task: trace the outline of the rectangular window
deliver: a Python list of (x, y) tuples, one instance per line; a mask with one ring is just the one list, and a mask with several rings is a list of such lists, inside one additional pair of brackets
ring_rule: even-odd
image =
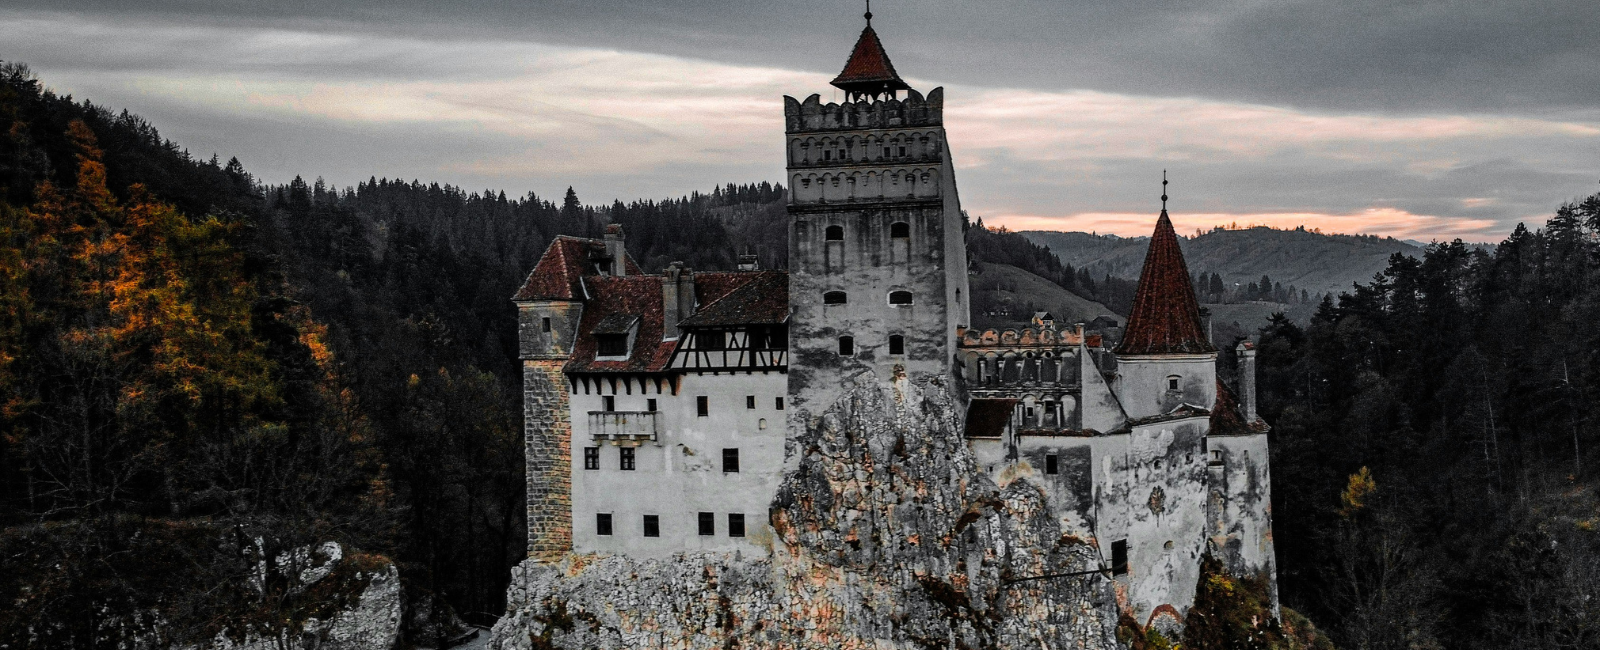
[(695, 339), (697, 349), (711, 351), (718, 351), (727, 349), (726, 338), (724, 332), (720, 331), (704, 331), (696, 334)]
[(1045, 473), (1048, 474), (1053, 475), (1058, 473), (1058, 457), (1054, 454), (1048, 454), (1045, 458)]
[(784, 397), (779, 396), (775, 398), (775, 410), (784, 410)]
[(597, 355), (603, 357), (626, 356), (628, 353), (626, 345), (628, 336), (625, 334), (603, 334), (597, 336)]
[(889, 344), (889, 354), (894, 355), (904, 355), (904, 337), (901, 335), (891, 335), (888, 340)]
[(541, 318), (541, 323), (542, 331), (547, 333), (552, 330), (551, 319), (547, 317)]
[(659, 515), (643, 515), (643, 531), (645, 537), (660, 537), (659, 519)]
[(698, 512), (698, 534), (702, 536), (715, 536), (715, 515), (711, 512)]
[(745, 537), (745, 526), (744, 515), (741, 513), (730, 513), (728, 516), (728, 537)]
[(657, 399), (651, 398), (647, 400), (647, 410), (651, 412), (657, 411)]
[(1128, 563), (1127, 544), (1126, 540), (1117, 540), (1112, 543), (1111, 556), (1111, 567), (1113, 575), (1124, 575), (1128, 573)]
[(747, 404), (747, 408), (752, 410), (756, 408), (756, 400), (755, 396), (747, 396), (746, 400)]
[(619, 448), (620, 454), (620, 469), (630, 471), (635, 469), (636, 449), (631, 447), (623, 447)]
[(697, 396), (696, 400), (697, 408), (697, 415), (700, 417), (707, 417), (709, 414), (709, 405), (708, 396)]
[(607, 411), (616, 411), (615, 402), (615, 396), (602, 396), (602, 410)]
[(612, 515), (609, 513), (600, 513), (596, 515), (596, 535), (609, 536), (613, 534), (612, 525)]
[(737, 473), (740, 471), (739, 464), (739, 449), (735, 448), (724, 448), (722, 452), (723, 471), (726, 473)]
[(586, 447), (584, 450), (584, 469), (589, 470), (597, 470), (600, 468), (599, 447)]

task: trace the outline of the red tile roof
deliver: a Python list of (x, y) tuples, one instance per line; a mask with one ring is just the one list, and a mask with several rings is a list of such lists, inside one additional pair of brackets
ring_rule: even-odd
[[(600, 275), (598, 262), (606, 257), (605, 241), (564, 236), (554, 238), (539, 261), (513, 299), (517, 301), (544, 300), (583, 300), (583, 296), (582, 277)], [(628, 274), (642, 273), (630, 255), (626, 261)]]
[[(590, 297), (585, 303), (572, 356), (564, 370), (570, 373), (627, 372), (633, 373), (658, 372), (666, 369), (678, 340), (662, 341), (664, 326), (662, 275), (629, 275), (623, 277), (597, 276), (586, 278)], [(786, 314), (788, 301), (786, 272), (778, 271), (757, 272), (694, 272), (696, 301), (703, 309), (715, 306), (729, 298), (741, 303), (735, 295), (754, 284), (757, 289), (765, 286), (767, 295), (750, 310), (752, 317), (767, 317), (766, 306), (781, 304)], [(631, 320), (632, 316), (638, 318), (633, 347), (626, 360), (596, 361), (597, 341), (595, 333), (607, 325)], [(730, 309), (720, 313), (736, 314), (739, 310)], [(751, 320), (739, 322), (757, 323), (766, 321)], [(736, 324), (731, 321), (718, 324)]]
[(1115, 352), (1120, 355), (1206, 353), (1216, 351), (1204, 334), (1200, 321), (1198, 304), (1176, 233), (1164, 208), (1157, 222), (1139, 281), (1123, 339)]
[(897, 74), (884, 49), (881, 42), (869, 23), (860, 36), (843, 70), (830, 84), (842, 89), (857, 92), (879, 92), (891, 90), (903, 90), (911, 88)]
[[(751, 276), (736, 288), (719, 298), (701, 305), (693, 315), (680, 322), (680, 326), (685, 327), (754, 324), (778, 324), (788, 321), (788, 273), (780, 271), (758, 271), (739, 274)], [(697, 274), (696, 281), (698, 286), (701, 278)]]
[(1215, 435), (1229, 435), (1262, 432), (1269, 429), (1265, 422), (1259, 419), (1253, 422), (1246, 422), (1237, 399), (1220, 379), (1217, 382), (1217, 400), (1211, 411), (1210, 429), (1209, 433)]

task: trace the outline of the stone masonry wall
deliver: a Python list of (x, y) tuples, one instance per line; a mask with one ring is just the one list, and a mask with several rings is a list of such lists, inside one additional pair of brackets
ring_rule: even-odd
[(562, 370), (566, 361), (562, 359), (524, 360), (524, 421), (527, 495), (528, 555), (535, 560), (555, 560), (572, 549), (570, 394)]
[(685, 552), (654, 560), (604, 554), (569, 554), (554, 564), (528, 560), (514, 570), (506, 614), (494, 628), (490, 648), (811, 648), (831, 650), (909, 648), (1115, 648), (1116, 598), (1110, 579), (1091, 571), (1099, 562), (1091, 542), (1063, 532), (1038, 485), (1024, 478), (1000, 487), (979, 471), (960, 434), (958, 412), (945, 386), (882, 381), (865, 372), (847, 381), (843, 397), (812, 422), (789, 433), (782, 486), (771, 506), (772, 556), (761, 558), (725, 553)]

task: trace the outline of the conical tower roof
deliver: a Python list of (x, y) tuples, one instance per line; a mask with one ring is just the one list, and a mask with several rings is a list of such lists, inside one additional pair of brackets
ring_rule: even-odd
[(1157, 222), (1141, 274), (1124, 337), (1115, 352), (1120, 355), (1188, 354), (1215, 352), (1215, 348), (1208, 340), (1201, 325), (1198, 304), (1178, 239), (1167, 212), (1164, 206)]
[(869, 95), (900, 90), (907, 90), (911, 87), (903, 81), (896, 72), (870, 22), (872, 14), (870, 10), (865, 14), (867, 24), (860, 36), (844, 68), (831, 84), (849, 93), (857, 93)]

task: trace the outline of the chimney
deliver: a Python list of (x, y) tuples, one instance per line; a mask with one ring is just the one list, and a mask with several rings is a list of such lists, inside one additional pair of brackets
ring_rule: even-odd
[(626, 254), (623, 229), (620, 224), (608, 224), (605, 229), (604, 240), (607, 255), (609, 259), (609, 274), (615, 276), (624, 276), (626, 272)]
[(693, 315), (695, 303), (693, 274), (691, 269), (684, 267), (682, 261), (675, 261), (663, 270), (662, 281), (663, 313), (663, 340), (679, 338), (678, 322)]
[(1257, 412), (1256, 373), (1256, 351), (1252, 343), (1248, 341), (1242, 341), (1236, 348), (1238, 368), (1238, 378), (1239, 398), (1244, 417), (1247, 423), (1253, 423), (1259, 419)]
[(755, 271), (759, 270), (759, 260), (757, 255), (753, 254), (745, 254), (739, 256), (737, 267), (739, 271)]

